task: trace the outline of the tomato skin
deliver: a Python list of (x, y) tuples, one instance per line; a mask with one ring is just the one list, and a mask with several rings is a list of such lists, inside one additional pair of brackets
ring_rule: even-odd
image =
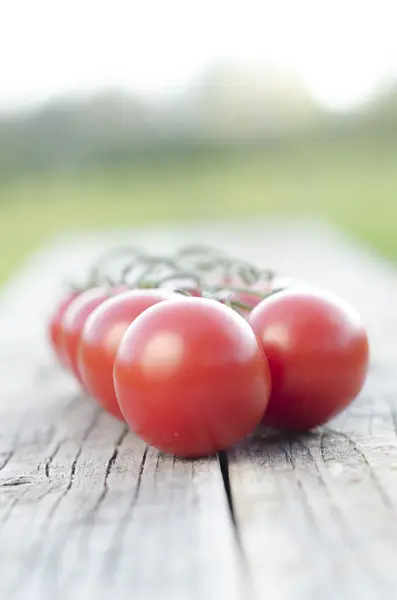
[(76, 290), (69, 293), (63, 298), (50, 318), (48, 330), (49, 338), (54, 352), (61, 365), (65, 367), (67, 366), (67, 357), (65, 356), (64, 347), (62, 341), (63, 332), (62, 325), (62, 319), (67, 309), (72, 302), (79, 294)]
[(118, 347), (125, 332), (129, 326), (143, 311), (159, 302), (177, 297), (171, 290), (134, 290), (122, 293), (104, 302), (92, 312), (85, 322), (80, 339), (78, 358), (78, 369), (84, 385), (87, 390), (107, 412), (120, 419), (123, 419), (114, 390), (113, 375), (114, 361)]
[(118, 293), (126, 288), (117, 289), (110, 291), (101, 287), (96, 287), (83, 292), (71, 302), (64, 314), (61, 322), (62, 332), (62, 344), (67, 366), (73, 373), (79, 382), (83, 383), (78, 369), (78, 350), (83, 327), (88, 317), (95, 309), (112, 295)]
[(309, 430), (324, 423), (348, 406), (359, 393), (364, 385), (369, 361), (369, 349), (367, 335), (358, 313), (349, 305), (335, 295), (319, 291), (301, 289), (279, 292), (264, 301), (253, 310), (248, 320), (258, 338), (267, 357), (272, 377), (272, 395), (262, 423), (284, 430), (301, 431)]
[(271, 383), (268, 365), (252, 330), (246, 321), (231, 309), (213, 300), (198, 298), (182, 298), (160, 303), (144, 312), (128, 329), (119, 347), (114, 366), (114, 383), (121, 410), (129, 426), (147, 442), (162, 451), (184, 457), (206, 456), (227, 448), (251, 432), (262, 419), (269, 399)]

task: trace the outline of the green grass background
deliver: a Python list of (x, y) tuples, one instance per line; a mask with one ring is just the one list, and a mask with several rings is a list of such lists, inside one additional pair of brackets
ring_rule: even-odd
[(70, 228), (132, 227), (148, 223), (162, 223), (191, 220), (235, 219), (239, 216), (277, 214), (321, 216), (355, 236), (372, 244), (376, 250), (393, 259), (397, 259), (397, 154), (392, 147), (356, 143), (352, 146), (324, 145), (320, 148), (298, 146), (280, 151), (212, 155), (195, 159), (182, 157), (127, 167), (94, 169), (80, 173), (47, 173), (18, 176), (0, 183), (0, 282), (4, 281), (29, 252), (55, 234)]

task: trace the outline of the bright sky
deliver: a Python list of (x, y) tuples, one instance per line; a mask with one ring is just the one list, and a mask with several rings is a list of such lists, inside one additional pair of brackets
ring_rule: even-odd
[(64, 93), (80, 93), (106, 87), (121, 87), (153, 96), (168, 94), (183, 89), (191, 83), (214, 61), (220, 59), (256, 59), (294, 71), (304, 79), (312, 92), (321, 102), (335, 109), (345, 108), (361, 101), (384, 79), (397, 74), (397, 0), (0, 0), (0, 108), (13, 108), (44, 101)]

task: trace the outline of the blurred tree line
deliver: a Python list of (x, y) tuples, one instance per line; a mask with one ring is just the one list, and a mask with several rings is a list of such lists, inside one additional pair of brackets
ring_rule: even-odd
[(394, 144), (397, 134), (397, 86), (388, 88), (373, 101), (357, 111), (338, 115), (329, 113), (316, 104), (300, 81), (293, 77), (263, 69), (253, 64), (245, 65), (220, 64), (210, 70), (198, 84), (187, 92), (164, 102), (148, 103), (119, 91), (107, 91), (85, 99), (65, 99), (55, 100), (33, 112), (0, 117), (0, 175), (4, 178), (32, 170), (81, 169), (93, 165), (107, 165), (124, 164), (156, 157), (185, 156), (210, 153), (213, 149), (238, 150), (255, 147), (273, 148), (293, 139), (329, 144), (335, 139), (344, 141), (350, 139), (376, 145), (380, 143)]

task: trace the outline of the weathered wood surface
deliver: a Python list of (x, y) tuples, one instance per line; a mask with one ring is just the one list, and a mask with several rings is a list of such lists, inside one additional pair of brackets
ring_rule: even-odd
[(376, 259), (365, 251), (325, 237), (323, 247), (313, 248), (313, 256), (303, 258), (300, 247), (282, 261), (289, 264), (312, 281), (343, 294), (361, 311), (370, 333), (372, 361), (370, 375), (361, 397), (345, 412), (324, 428), (310, 435), (288, 438), (269, 432), (261, 432), (254, 439), (243, 443), (229, 454), (229, 473), (235, 512), (242, 548), (258, 597), (270, 596), (277, 599), (356, 598), (363, 600), (375, 598), (397, 598), (397, 418), (397, 273), (391, 266)]
[[(270, 598), (278, 600), (397, 598), (397, 433), (397, 314), (395, 307), (397, 276), (395, 269), (325, 227), (300, 224), (241, 224), (234, 226), (179, 227), (169, 232), (152, 230), (114, 236), (67, 236), (34, 258), (6, 289), (0, 307), (0, 598), (59, 599), (176, 599)], [(147, 448), (119, 423), (99, 411), (52, 363), (42, 327), (62, 288), (63, 279), (81, 274), (102, 248), (126, 240), (163, 252), (189, 241), (213, 242), (240, 255), (277, 268), (284, 274), (303, 277), (342, 293), (360, 309), (369, 328), (372, 347), (371, 377), (361, 397), (347, 412), (325, 428), (306, 437), (290, 439), (263, 431), (223, 457), (196, 462), (175, 460)], [(232, 511), (227, 503), (231, 492)]]

